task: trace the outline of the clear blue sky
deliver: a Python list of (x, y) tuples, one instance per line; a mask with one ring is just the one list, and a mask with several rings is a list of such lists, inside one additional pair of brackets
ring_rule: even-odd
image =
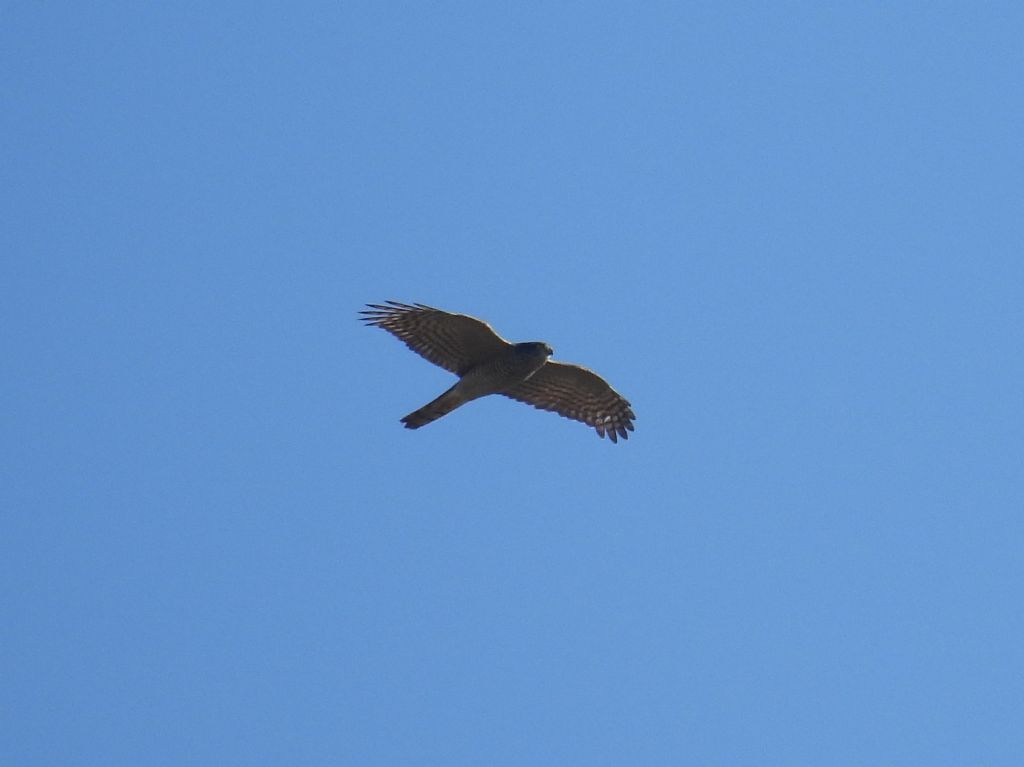
[[(1024, 10), (1019, 3), (154, 3), (8, 2), (0, 12), (2, 455), (0, 565), (3, 605), (0, 760), (4, 765), (897, 765), (1024, 765)], [(512, 340), (547, 340), (560, 359), (592, 366), (634, 403), (637, 432), (616, 446), (577, 423), (491, 397), (413, 433), (397, 422), (454, 380), (355, 316), (362, 303), (394, 298), (482, 316)]]

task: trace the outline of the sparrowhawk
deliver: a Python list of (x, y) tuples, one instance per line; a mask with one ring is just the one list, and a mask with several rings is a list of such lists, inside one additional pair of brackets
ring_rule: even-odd
[(548, 360), (554, 351), (544, 342), (511, 343), (500, 337), (486, 322), (467, 315), (446, 312), (423, 304), (409, 304), (387, 301), (385, 305), (371, 304), (360, 312), (365, 323), (386, 330), (429, 361), (459, 376), (459, 381), (433, 401), (401, 419), (407, 428), (416, 429), (441, 417), (469, 401), (491, 394), (499, 394), (589, 425), (602, 437), (606, 435), (615, 443), (620, 436), (627, 439), (635, 417), (628, 402), (597, 374), (581, 366)]

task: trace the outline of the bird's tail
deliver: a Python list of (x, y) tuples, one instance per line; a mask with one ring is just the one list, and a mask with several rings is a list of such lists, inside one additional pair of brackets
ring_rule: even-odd
[(417, 429), (447, 414), (467, 401), (463, 396), (455, 391), (455, 385), (437, 398), (419, 409), (402, 418), (401, 422), (409, 429)]

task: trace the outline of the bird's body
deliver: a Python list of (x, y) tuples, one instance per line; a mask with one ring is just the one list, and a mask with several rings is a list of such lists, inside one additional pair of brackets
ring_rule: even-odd
[(418, 428), (448, 413), (465, 403), (484, 396), (500, 393), (526, 380), (545, 364), (552, 351), (545, 343), (528, 342), (514, 345), (511, 353), (502, 353), (468, 370), (456, 384), (436, 399), (414, 412), (401, 419), (407, 428)]
[(627, 439), (635, 417), (628, 402), (595, 373), (579, 366), (548, 360), (554, 351), (544, 342), (510, 343), (496, 334), (487, 323), (466, 315), (450, 313), (420, 304), (410, 305), (390, 301), (385, 305), (370, 304), (362, 313), (367, 324), (379, 327), (393, 334), (426, 359), (457, 374), (461, 379), (436, 399), (401, 419), (407, 428), (416, 429), (439, 418), (465, 403), (489, 394), (500, 394), (590, 425), (603, 437), (606, 433), (614, 443), (619, 435)]

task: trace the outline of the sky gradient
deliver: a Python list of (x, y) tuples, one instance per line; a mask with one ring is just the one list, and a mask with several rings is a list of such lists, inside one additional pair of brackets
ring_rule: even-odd
[[(1024, 86), (1024, 9), (1017, 3), (434, 3), (17, 3), (0, 10), (2, 112), (0, 566), (5, 631), (0, 647), (0, 763), (12, 765), (894, 765), (1024, 765)], [(616, 446), (580, 425), (499, 397), (484, 398), (414, 433), (397, 420), (442, 392), (454, 379), (356, 317), (365, 302), (416, 301), (484, 318), (509, 340), (546, 340), (558, 359), (593, 367), (634, 404), (636, 432)]]

